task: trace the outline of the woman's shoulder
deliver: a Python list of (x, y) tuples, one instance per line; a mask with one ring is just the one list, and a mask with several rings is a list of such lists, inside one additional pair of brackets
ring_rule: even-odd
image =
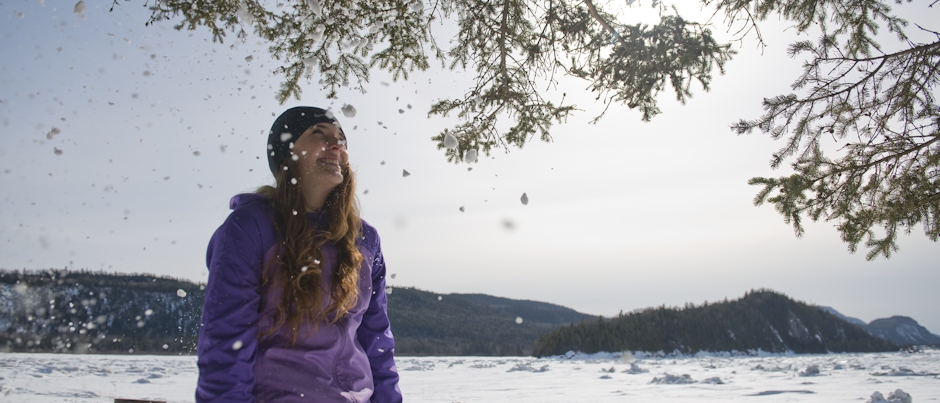
[(265, 195), (254, 193), (244, 193), (235, 195), (230, 199), (229, 206), (233, 214), (259, 216), (269, 216), (272, 208), (271, 199)]
[(237, 194), (230, 199), (229, 206), (232, 210), (226, 222), (238, 222), (243, 226), (247, 220), (253, 222), (260, 227), (265, 227), (273, 225), (271, 213), (272, 208), (270, 198), (261, 194), (249, 193)]
[(242, 193), (234, 196), (230, 199), (229, 206), (234, 211), (244, 210), (245, 211), (253, 211), (258, 210), (269, 211), (271, 207), (271, 202), (269, 197), (258, 193)]
[(369, 224), (366, 220), (360, 219), (361, 223), (361, 228), (362, 240), (361, 244), (369, 248), (373, 252), (379, 248), (380, 242), (380, 238), (378, 232), (375, 227)]

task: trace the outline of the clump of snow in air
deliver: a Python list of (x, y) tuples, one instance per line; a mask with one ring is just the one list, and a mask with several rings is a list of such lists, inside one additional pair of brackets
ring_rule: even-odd
[(178, 289), (177, 291), (177, 295), (182, 298), (186, 297), (187, 295), (187, 293), (182, 289)]
[(199, 156), (202, 154), (198, 151), (194, 151), (193, 154), (193, 155), (198, 157)]
[(163, 344), (162, 347), (165, 351), (166, 350), (169, 348), (169, 345), (167, 344)]
[(407, 177), (411, 175), (408, 171), (403, 169), (402, 173), (402, 177)]
[(241, 340), (238, 340), (233, 343), (232, 348), (233, 351), (237, 351), (241, 349), (243, 346), (243, 344)]
[(341, 108), (341, 110), (344, 116), (348, 118), (352, 118), (356, 116), (356, 112), (357, 112), (354, 106), (348, 104), (344, 104)]
[(523, 318), (519, 317), (518, 317), (515, 319), (515, 323), (520, 324), (524, 323), (523, 322)]
[(74, 14), (78, 15), (79, 16), (84, 17), (83, 13), (84, 13), (86, 9), (86, 5), (84, 1), (80, 0), (75, 5), (73, 10)]
[(393, 287), (387, 286), (386, 286), (385, 290), (386, 294), (392, 294), (393, 291)]
[(635, 361), (635, 359), (632, 352), (630, 351), (623, 351), (620, 357), (620, 361), (624, 363), (631, 363)]
[(59, 149), (54, 147), (54, 154), (58, 156), (62, 155), (63, 151)]
[(444, 144), (445, 148), (450, 149), (454, 149), (456, 148), (458, 144), (457, 140), (454, 136), (449, 133), (445, 133), (444, 140)]
[(301, 268), (301, 272), (306, 272), (308, 270), (308, 266), (304, 266)]
[(246, 3), (242, 2), (239, 6), (239, 8), (237, 12), (238, 18), (242, 24), (247, 25), (253, 25), (254, 21), (254, 17), (249, 11)]
[(290, 133), (283, 133), (280, 135), (280, 139), (282, 142), (286, 142), (292, 138), (292, 134)]
[(442, 300), (442, 296), (438, 296), (437, 298), (440, 302)]
[(876, 391), (873, 393), (867, 403), (912, 403), (912, 399), (911, 395), (907, 393), (900, 389), (898, 389), (893, 392), (890, 392), (886, 399), (880, 392)]
[(523, 205), (527, 205), (529, 200), (526, 193), (523, 193), (520, 199), (520, 200)]
[(477, 150), (473, 149), (469, 150), (468, 149), (464, 155), (464, 161), (468, 163), (472, 163), (476, 161), (477, 157)]
[(245, 56), (245, 61), (248, 62), (249, 62), (253, 61), (253, 57), (254, 56), (250, 55), (246, 57)]
[(61, 130), (55, 127), (53, 127), (46, 135), (47, 140), (52, 140), (54, 136), (55, 136), (61, 133)]
[(465, 212), (465, 208), (464, 206), (460, 206), (459, 209), (460, 212)]

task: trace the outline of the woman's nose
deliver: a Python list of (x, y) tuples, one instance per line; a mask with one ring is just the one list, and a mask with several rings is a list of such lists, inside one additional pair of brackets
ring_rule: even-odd
[(328, 140), (328, 144), (330, 148), (343, 148), (344, 150), (346, 142), (345, 139), (336, 138), (332, 138)]

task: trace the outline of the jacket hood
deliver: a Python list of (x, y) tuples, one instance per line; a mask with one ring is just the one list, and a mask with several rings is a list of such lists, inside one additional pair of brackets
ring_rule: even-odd
[(234, 210), (238, 207), (246, 205), (253, 202), (265, 202), (270, 201), (268, 197), (260, 194), (254, 193), (245, 193), (241, 194), (234, 195), (230, 200), (230, 209)]

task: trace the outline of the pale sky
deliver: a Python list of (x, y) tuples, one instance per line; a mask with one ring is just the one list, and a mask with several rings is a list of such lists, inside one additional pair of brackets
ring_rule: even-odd
[[(149, 273), (205, 281), (205, 249), (212, 232), (227, 217), (229, 197), (273, 182), (264, 157), (266, 134), (275, 116), (295, 104), (328, 107), (336, 111), (349, 138), (350, 159), (357, 174), (363, 218), (379, 229), (393, 286), (410, 286), (441, 293), (479, 293), (556, 303), (587, 313), (609, 316), (646, 307), (739, 298), (749, 289), (769, 288), (809, 303), (825, 305), (866, 321), (893, 315), (911, 316), (934, 333), (940, 333), (940, 249), (917, 228), (899, 240), (900, 250), (889, 260), (864, 261), (865, 251), (850, 255), (831, 223), (808, 223), (801, 240), (771, 207), (751, 205), (758, 188), (746, 184), (749, 177), (785, 175), (768, 167), (769, 158), (782, 144), (760, 134), (737, 136), (727, 128), (738, 119), (759, 117), (761, 98), (787, 93), (801, 63), (785, 56), (786, 45), (798, 38), (780, 22), (762, 25), (768, 46), (761, 55), (752, 38), (744, 43), (724, 76), (716, 76), (708, 94), (695, 87), (695, 96), (683, 107), (668, 93), (660, 94), (662, 114), (649, 123), (641, 122), (639, 113), (616, 104), (596, 126), (586, 123), (603, 109), (580, 81), (564, 80), (560, 89), (583, 111), (552, 129), (553, 143), (531, 142), (522, 150), (498, 151), (474, 164), (451, 165), (430, 139), (457, 120), (426, 116), (429, 106), (440, 97), (462, 95), (471, 76), (434, 68), (397, 82), (376, 71), (365, 95), (348, 90), (329, 101), (315, 83), (305, 83), (303, 100), (280, 105), (274, 99), (281, 77), (270, 74), (277, 65), (254, 36), (243, 44), (232, 36), (223, 44), (213, 44), (206, 30), (176, 32), (169, 21), (145, 28), (149, 14), (140, 2), (122, 2), (109, 14), (109, 2), (89, 3), (82, 17), (73, 12), (74, 3), (24, 0), (0, 2), (0, 227), (0, 269), (64, 268)], [(917, 3), (907, 8), (928, 22), (934, 10)], [(345, 103), (358, 109), (355, 118), (343, 118), (338, 109)]]

